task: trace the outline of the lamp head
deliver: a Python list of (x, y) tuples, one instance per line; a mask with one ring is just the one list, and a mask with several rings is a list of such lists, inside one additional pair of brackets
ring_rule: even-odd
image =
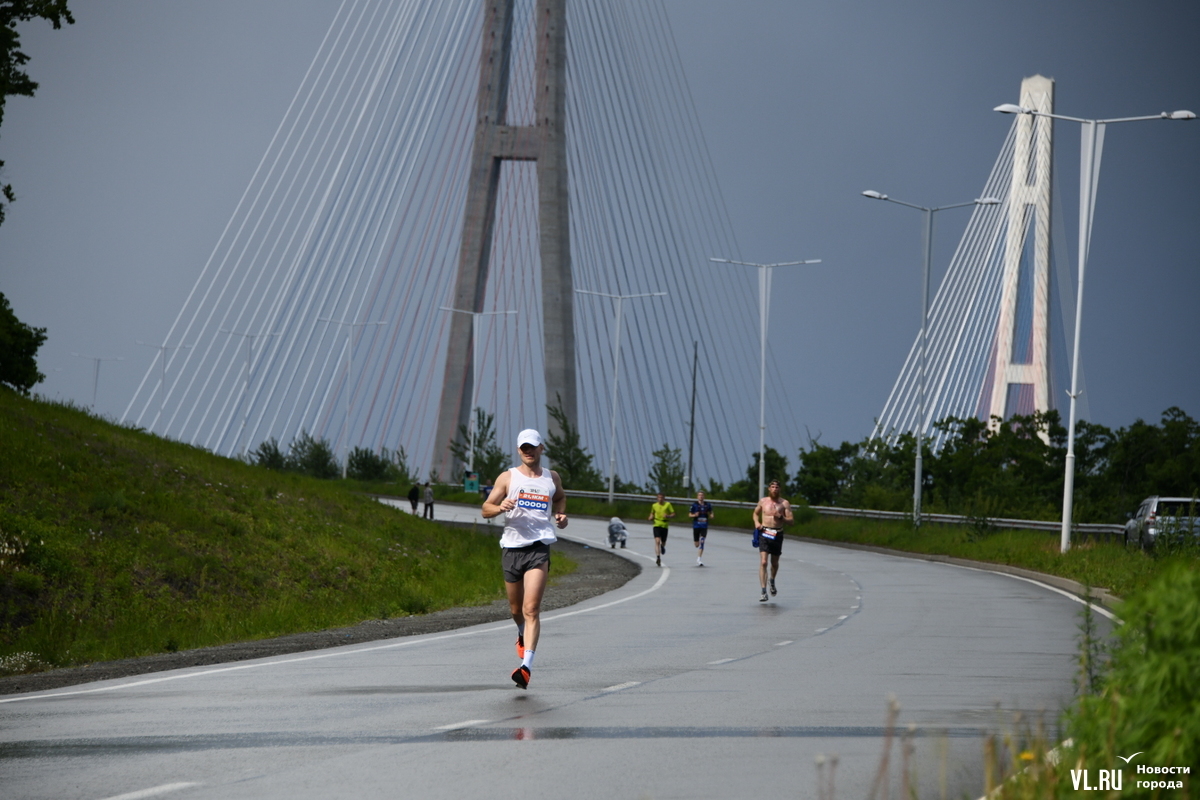
[(1176, 110), (1168, 115), (1164, 112), (1163, 116), (1173, 120), (1188, 120), (1195, 119), (1196, 114), (1187, 110)]
[(1002, 202), (1000, 199), (994, 197), (990, 197), (977, 198), (974, 202), (978, 205), (996, 205)]
[(881, 193), (877, 191), (871, 190), (866, 190), (861, 192), (862, 195), (872, 199), (876, 199), (883, 200), (887, 199), (887, 195)]
[(992, 110), (1002, 113), (1011, 114), (1030, 113), (1031, 110), (1015, 104), (1006, 103), (997, 106)]

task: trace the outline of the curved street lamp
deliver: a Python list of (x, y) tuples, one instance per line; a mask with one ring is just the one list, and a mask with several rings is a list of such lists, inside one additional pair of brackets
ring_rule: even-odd
[(1065, 465), (1060, 551), (1064, 553), (1069, 550), (1073, 509), (1074, 454), (1077, 398), (1081, 393), (1077, 387), (1080, 346), (1082, 300), (1086, 263), (1088, 257), (1105, 126), (1110, 123), (1156, 120), (1176, 120), (1181, 121), (1195, 119), (1196, 115), (1186, 109), (1152, 115), (1098, 120), (1079, 118), (1045, 112), (1012, 104), (1000, 104), (993, 111), (1009, 114), (1026, 114), (1080, 123), (1082, 126), (1078, 248), (1078, 278), (1071, 377), (1067, 450)]
[(920, 340), (919, 357), (919, 402), (916, 432), (916, 451), (913, 498), (913, 525), (920, 528), (923, 484), (923, 434), (925, 425), (927, 323), (928, 313), (928, 301), (934, 214), (938, 211), (976, 205), (996, 205), (1002, 202), (996, 197), (977, 198), (973, 201), (933, 207), (926, 207), (899, 200), (874, 190), (865, 190), (860, 194), (871, 199), (883, 200), (922, 211), (924, 219), (923, 229), (924, 237), (924, 258), (922, 278)]

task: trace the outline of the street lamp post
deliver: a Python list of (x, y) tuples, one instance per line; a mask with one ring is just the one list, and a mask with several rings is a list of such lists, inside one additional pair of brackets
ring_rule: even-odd
[(350, 372), (353, 359), (353, 353), (355, 346), (353, 335), (353, 328), (387, 325), (386, 321), (354, 323), (326, 318), (318, 318), (320, 321), (352, 329), (347, 345), (347, 359), (345, 369), (347, 391), (346, 406), (343, 416), (343, 420), (339, 437), (339, 448), (342, 458), (342, 478), (346, 479), (348, 472), (348, 461), (346, 453), (346, 430), (350, 411), (351, 399), (349, 395)]
[(766, 372), (766, 348), (768, 324), (771, 275), (771, 270), (776, 267), (813, 264), (821, 263), (821, 259), (811, 259), (799, 261), (764, 264), (709, 257), (712, 262), (755, 267), (759, 269), (760, 337), (760, 419), (759, 466), (758, 497), (764, 496), (765, 473), (765, 394)]
[(161, 377), (160, 400), (160, 407), (159, 412), (155, 419), (151, 424), (151, 431), (163, 415), (165, 403), (166, 383), (166, 354), (167, 350), (178, 349), (189, 349), (194, 345), (188, 344), (182, 344), (174, 346), (170, 346), (165, 344), (159, 345), (144, 342), (140, 340), (136, 340), (137, 345), (155, 348), (160, 351), (161, 361)]
[(478, 326), (480, 317), (503, 314), (507, 315), (519, 313), (514, 310), (483, 312), (470, 311), (442, 306), (440, 310), (457, 313), (464, 313), (472, 315), (472, 385), (471, 406), (468, 416), (468, 451), (467, 468), (469, 472), (474, 472), (473, 460), (474, 456), (476, 427), (475, 422), (478, 380), (478, 373), (479, 333)]
[(923, 233), (924, 255), (922, 277), (920, 336), (919, 357), (919, 398), (918, 415), (915, 436), (916, 451), (913, 499), (913, 525), (920, 528), (923, 485), (923, 434), (926, 423), (926, 409), (927, 331), (929, 286), (931, 266), (934, 214), (939, 211), (977, 205), (996, 205), (1002, 201), (993, 197), (978, 198), (973, 201), (933, 207), (926, 207), (899, 200), (873, 190), (867, 190), (860, 193), (868, 198), (887, 201), (922, 211), (923, 215)]
[(255, 339), (261, 336), (279, 336), (282, 332), (261, 332), (257, 333), (241, 332), (223, 328), (219, 331), (234, 336), (242, 336), (246, 344), (246, 365), (244, 371), (243, 386), (240, 401), (243, 411), (241, 427), (235, 445), (235, 449), (238, 442), (242, 442), (244, 456), (246, 444), (243, 440), (248, 418), (248, 408), (245, 403), (250, 377), (254, 343)]
[(615, 442), (618, 399), (618, 384), (622, 315), (624, 301), (630, 299), (665, 296), (667, 292), (660, 292), (622, 295), (576, 289), (576, 293), (605, 297), (616, 301), (613, 366), (612, 395), (610, 421), (610, 451), (608, 485), (608, 501), (611, 505), (614, 501), (615, 467)]
[(1077, 286), (1069, 411), (1067, 450), (1065, 465), (1060, 550), (1065, 554), (1070, 548), (1071, 527), (1073, 512), (1073, 494), (1075, 449), (1076, 403), (1080, 393), (1077, 382), (1079, 362), (1083, 288), (1093, 220), (1100, 163), (1106, 125), (1112, 123), (1155, 120), (1192, 120), (1196, 115), (1186, 109), (1152, 115), (1098, 120), (1078, 118), (1041, 111), (1012, 104), (1000, 104), (993, 111), (1009, 114), (1025, 114), (1081, 123), (1081, 164), (1078, 231)]

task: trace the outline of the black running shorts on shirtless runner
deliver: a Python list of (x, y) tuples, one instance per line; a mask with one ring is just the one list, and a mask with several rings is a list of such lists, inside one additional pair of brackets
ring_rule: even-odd
[(781, 555), (783, 537), (784, 535), (782, 530), (776, 530), (774, 538), (769, 538), (765, 535), (765, 532), (772, 529), (764, 529), (760, 532), (759, 541), (759, 548), (760, 552), (764, 552), (775, 556)]
[(506, 582), (512, 583), (521, 582), (526, 572), (544, 565), (549, 573), (550, 563), (550, 544), (538, 542), (528, 546), (517, 548), (503, 548), (502, 559), (502, 566)]

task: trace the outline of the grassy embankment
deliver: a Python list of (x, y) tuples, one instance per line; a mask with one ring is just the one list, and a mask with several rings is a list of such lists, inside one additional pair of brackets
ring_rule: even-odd
[[(1072, 579), (1089, 586), (1108, 589), (1117, 596), (1128, 597), (1147, 586), (1174, 563), (1181, 563), (1188, 569), (1200, 569), (1200, 551), (1194, 548), (1172, 553), (1144, 553), (1115, 542), (1078, 541), (1066, 555), (1059, 553), (1059, 533), (1044, 531), (995, 529), (982, 525), (955, 525), (927, 524), (917, 531), (908, 522), (849, 518), (822, 517), (801, 503), (795, 506), (796, 524), (789, 530), (792, 534), (812, 538), (884, 547), (908, 552), (943, 555), (1015, 566)], [(622, 501), (612, 504), (588, 498), (570, 498), (568, 510), (571, 514), (603, 517), (619, 516), (626, 521), (647, 519), (651, 507), (648, 502)], [(752, 530), (751, 510), (717, 507), (712, 524), (724, 528)], [(450, 502), (478, 504), (477, 496), (445, 489), (438, 497)], [(686, 508), (677, 502), (674, 524), (687, 526)]]
[[(116, 426), (74, 408), (31, 400), (0, 388), (0, 670), (11, 672), (71, 665), (335, 627), (373, 618), (419, 614), (453, 606), (485, 604), (503, 596), (494, 537), (430, 524), (352, 492), (353, 485), (268, 471), (148, 434)], [(559, 556), (555, 574), (566, 574), (577, 567)]]

